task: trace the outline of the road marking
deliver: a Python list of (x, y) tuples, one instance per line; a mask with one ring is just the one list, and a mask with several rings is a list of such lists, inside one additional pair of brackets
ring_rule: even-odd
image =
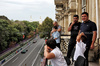
[(13, 64), (18, 58), (18, 57), (12, 62)]
[(45, 42), (44, 42), (37, 55), (36, 56), (36, 57), (32, 63), (32, 66), (34, 65), (39, 55), (41, 50), (42, 50), (43, 47)]
[[(11, 58), (1, 65), (2, 66), (3, 66), (16, 56), (17, 56), (22, 50), (19, 52)], [(24, 48), (23, 49), (23, 50), (30, 46), (32, 44), (30, 44)]]
[(27, 56), (18, 66), (21, 66), (22, 64), (31, 54), (39, 44), (39, 42), (35, 47)]

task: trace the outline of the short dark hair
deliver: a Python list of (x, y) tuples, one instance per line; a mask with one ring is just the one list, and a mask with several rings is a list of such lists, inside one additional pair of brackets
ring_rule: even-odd
[(56, 26), (53, 27), (56, 29), (58, 29), (58, 27)]
[(55, 39), (49, 39), (49, 41), (48, 39), (46, 43), (47, 45), (48, 46), (53, 49), (56, 48), (56, 43)]
[(86, 14), (88, 17), (88, 13), (86, 12), (84, 12), (80, 15)]
[(79, 18), (79, 16), (77, 15), (72, 16), (75, 17)]
[(85, 36), (81, 36), (81, 38), (82, 42), (86, 43), (87, 39), (87, 37)]

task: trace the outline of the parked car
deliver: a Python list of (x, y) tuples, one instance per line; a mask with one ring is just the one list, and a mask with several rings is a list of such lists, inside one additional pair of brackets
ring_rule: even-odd
[(24, 49), (24, 50), (20, 52), (23, 54), (25, 53), (29, 50)]

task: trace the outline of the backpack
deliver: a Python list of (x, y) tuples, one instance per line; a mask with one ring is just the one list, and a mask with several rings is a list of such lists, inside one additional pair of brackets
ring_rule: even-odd
[(75, 62), (74, 66), (87, 66), (87, 61), (84, 57), (80, 56), (78, 56), (77, 60)]

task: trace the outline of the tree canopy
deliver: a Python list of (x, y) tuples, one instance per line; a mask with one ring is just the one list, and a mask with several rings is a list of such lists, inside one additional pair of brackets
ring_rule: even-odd
[[(39, 25), (39, 22), (36, 22), (22, 21), (17, 20), (13, 21), (15, 20), (10, 20), (6, 17), (2, 17), (1, 19), (0, 17), (0, 51), (6, 50), (5, 49), (10, 47), (12, 42), (17, 43), (23, 40), (29, 38), (29, 36), (32, 37), (34, 36), (34, 33), (33, 33), (35, 30), (35, 28), (36, 30)], [(23, 39), (23, 35), (25, 35), (25, 38)]]
[(50, 37), (50, 33), (52, 29), (53, 25), (53, 20), (51, 18), (47, 17), (46, 17), (42, 24), (43, 25), (39, 25), (38, 29), (40, 33), (40, 36), (41, 38), (46, 37)]

